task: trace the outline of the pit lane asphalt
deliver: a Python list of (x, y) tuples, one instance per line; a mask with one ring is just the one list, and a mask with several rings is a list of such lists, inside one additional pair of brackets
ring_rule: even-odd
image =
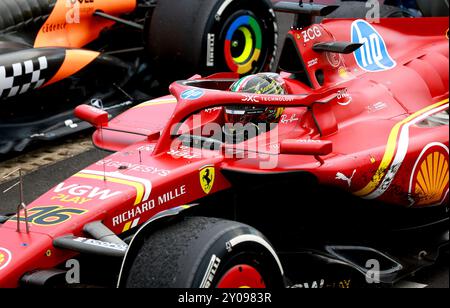
[[(24, 177), (24, 190), (26, 203), (30, 203), (56, 185), (72, 175), (110, 154), (110, 153), (96, 149), (92, 149), (73, 157), (39, 169)], [(421, 271), (413, 277), (411, 277), (395, 286), (399, 288), (420, 288), (424, 287), (433, 288), (449, 288), (449, 262), (448, 258), (444, 257), (436, 265)], [(18, 180), (14, 180), (0, 185), (0, 215), (13, 213), (19, 202), (18, 193), (17, 187), (5, 194), (1, 193)], [(292, 23), (293, 18), (286, 14), (279, 14), (280, 29), (280, 33), (286, 33)], [(283, 38), (285, 37), (280, 37), (279, 47), (281, 51)]]

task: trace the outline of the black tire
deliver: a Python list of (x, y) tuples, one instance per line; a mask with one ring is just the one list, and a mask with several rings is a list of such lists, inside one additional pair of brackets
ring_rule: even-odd
[[(374, 17), (372, 16), (367, 16), (370, 9), (366, 7), (366, 3), (358, 1), (344, 1), (339, 4), (339, 8), (325, 18), (359, 18), (364, 19)], [(400, 8), (394, 6), (384, 5), (380, 5), (380, 18), (397, 17), (413, 17), (409, 12)]]
[[(190, 77), (194, 74), (205, 74), (219, 72), (235, 71), (228, 66), (225, 55), (225, 44), (227, 33), (233, 23), (242, 16), (254, 18), (257, 22), (247, 26), (240, 27), (237, 29), (245, 28), (252, 38), (257, 41), (258, 36), (253, 28), (261, 30), (261, 54), (257, 57), (257, 48), (253, 48), (249, 57), (245, 58), (250, 65), (238, 72), (242, 75), (271, 70), (273, 65), (277, 48), (277, 30), (276, 19), (271, 2), (267, 0), (235, 0), (231, 2), (224, 0), (164, 0), (158, 2), (147, 25), (147, 48), (153, 62), (158, 75), (174, 78), (183, 78)], [(238, 54), (241, 50), (239, 45), (242, 31), (238, 30), (233, 40), (238, 46), (234, 47), (233, 51)], [(251, 60), (253, 55), (256, 61)]]
[(262, 234), (253, 228), (236, 222), (200, 217), (190, 217), (154, 233), (146, 240), (133, 262), (128, 276), (126, 280), (126, 288), (216, 288), (225, 276), (229, 278), (229, 270), (238, 267), (240, 271), (247, 266), (257, 270), (264, 282), (265, 286), (269, 288), (284, 287), (283, 271), (277, 257), (269, 243)]
[(424, 16), (429, 17), (440, 17), (449, 16), (449, 2), (446, 0), (417, 0), (417, 4), (420, 10)]

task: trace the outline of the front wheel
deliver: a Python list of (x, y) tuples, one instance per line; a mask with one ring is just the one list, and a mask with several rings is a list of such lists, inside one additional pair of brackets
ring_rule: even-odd
[(126, 282), (126, 287), (137, 288), (271, 288), (284, 287), (283, 272), (282, 266), (273, 248), (264, 236), (252, 227), (235, 222), (217, 219), (200, 217), (192, 217), (160, 230), (151, 235), (142, 246), (133, 263)]

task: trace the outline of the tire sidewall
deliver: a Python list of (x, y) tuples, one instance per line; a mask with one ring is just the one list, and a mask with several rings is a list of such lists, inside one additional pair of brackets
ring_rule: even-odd
[(206, 26), (203, 41), (205, 44), (202, 49), (204, 53), (202, 56), (203, 60), (209, 58), (208, 52), (209, 34), (215, 34), (213, 54), (214, 52), (215, 65), (212, 67), (203, 66), (203, 70), (225, 71), (229, 71), (228, 65), (226, 64), (224, 54), (224, 48), (225, 38), (228, 28), (232, 20), (230, 19), (237, 11), (246, 11), (251, 12), (251, 15), (255, 16), (263, 33), (263, 44), (262, 49), (263, 53), (261, 54), (256, 67), (246, 74), (255, 73), (261, 71), (268, 71), (272, 70), (276, 55), (277, 49), (277, 39), (278, 35), (277, 28), (277, 21), (271, 3), (266, 0), (253, 1), (251, 0), (235, 0), (230, 2), (220, 15), (219, 12), (225, 1), (220, 1), (214, 9), (214, 14), (211, 14)]
[[(184, 266), (185, 269), (192, 269), (187, 272), (184, 280), (188, 283), (187, 287), (200, 288), (214, 288), (231, 268), (237, 265), (248, 265), (256, 269), (262, 276), (267, 288), (283, 287), (283, 271), (280, 264), (277, 261), (277, 256), (272, 253), (262, 242), (271, 247), (266, 238), (261, 234), (255, 230), (243, 225), (235, 225), (218, 232), (214, 229), (201, 236), (192, 248), (190, 255), (186, 260), (189, 261)], [(231, 244), (238, 240), (238, 244)]]

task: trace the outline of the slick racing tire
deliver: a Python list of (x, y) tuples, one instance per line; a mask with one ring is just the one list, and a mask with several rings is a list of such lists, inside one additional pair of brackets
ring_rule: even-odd
[(187, 78), (195, 74), (207, 74), (217, 72), (235, 72), (242, 75), (271, 70), (274, 63), (277, 46), (278, 28), (275, 14), (270, 0), (192, 0), (188, 1), (172, 0), (163, 0), (158, 3), (147, 23), (147, 48), (158, 74), (179, 78)]
[(180, 222), (155, 232), (145, 242), (138, 253), (132, 265), (126, 281), (126, 287), (133, 288), (237, 288), (241, 287), (260, 288), (271, 288), (284, 287), (283, 272), (280, 262), (273, 248), (264, 236), (252, 227), (235, 222), (218, 219), (199, 217), (185, 218)]
[[(339, 8), (325, 18), (360, 18), (364, 19), (369, 18), (376, 18), (372, 12), (374, 12), (370, 6), (366, 8), (366, 3), (358, 1), (344, 1), (339, 4)], [(397, 7), (386, 5), (380, 4), (380, 18), (406, 17), (413, 17), (413, 15), (408, 11)]]

